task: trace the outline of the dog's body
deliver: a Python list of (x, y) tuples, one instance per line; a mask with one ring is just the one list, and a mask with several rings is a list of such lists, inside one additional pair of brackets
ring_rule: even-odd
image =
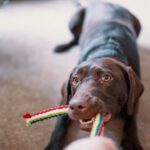
[[(110, 111), (113, 115), (112, 120), (117, 117), (124, 121), (123, 128), (123, 137), (119, 140), (122, 141), (118, 144), (125, 150), (143, 150), (138, 139), (136, 121), (136, 116), (138, 105), (138, 100), (143, 91), (143, 87), (140, 81), (140, 74), (139, 59), (136, 42), (136, 38), (138, 37), (140, 30), (140, 23), (129, 11), (119, 6), (106, 3), (101, 3), (97, 2), (90, 5), (85, 8), (81, 8), (73, 17), (70, 23), (70, 29), (74, 36), (73, 40), (69, 43), (60, 46), (55, 49), (55, 51), (60, 52), (64, 51), (79, 43), (81, 49), (81, 53), (77, 67), (75, 68), (70, 77), (68, 84), (64, 86), (62, 93), (65, 101), (63, 102), (70, 105), (70, 111), (69, 115), (71, 118), (76, 120), (81, 119), (88, 119), (98, 112), (104, 113)], [(60, 150), (62, 149), (66, 133), (71, 121), (68, 116), (62, 116), (59, 120), (51, 141), (46, 150)], [(95, 108), (97, 104), (99, 107)]]
[(132, 67), (139, 76), (139, 60), (136, 43), (136, 38), (138, 35), (140, 31), (140, 25), (137, 19), (133, 16), (126, 10), (118, 6), (110, 4), (103, 4), (99, 5), (93, 4), (93, 6), (90, 6), (86, 12), (86, 14), (83, 25), (82, 30), (83, 28), (80, 38), (79, 44), (81, 48), (81, 53), (80, 62), (95, 58), (108, 57), (114, 58)]

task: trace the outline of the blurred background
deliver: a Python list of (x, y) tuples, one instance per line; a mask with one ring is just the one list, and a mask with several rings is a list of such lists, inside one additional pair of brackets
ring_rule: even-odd
[[(60, 91), (62, 83), (68, 78), (69, 73), (76, 64), (79, 52), (77, 47), (73, 50), (67, 53), (61, 54), (57, 54), (53, 53), (53, 49), (56, 45), (70, 40), (71, 36), (68, 27), (69, 20), (77, 8), (71, 0), (25, 0), (27, 1), (19, 0), (0, 0), (0, 119), (1, 117), (0, 126), (0, 150), (42, 150), (47, 144), (54, 126), (56, 119), (49, 120), (35, 125), (31, 128), (27, 128), (23, 119), (22, 116), (25, 112), (34, 112), (42, 110), (49, 107), (57, 106), (61, 99)], [(145, 92), (141, 99), (138, 118), (139, 130), (140, 138), (145, 149), (146, 150), (150, 150), (150, 129), (149, 131), (150, 123), (150, 99), (150, 41), (149, 43), (150, 35), (150, 18), (149, 14), (150, 4), (150, 0), (109, 0), (109, 2), (120, 4), (128, 9), (140, 19), (143, 28), (140, 36), (138, 42), (141, 59), (142, 74), (142, 78), (145, 85)]]

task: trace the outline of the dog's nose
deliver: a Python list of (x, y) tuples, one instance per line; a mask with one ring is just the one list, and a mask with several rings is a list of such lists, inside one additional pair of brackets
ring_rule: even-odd
[(88, 105), (84, 102), (81, 101), (77, 99), (74, 99), (70, 101), (69, 105), (71, 110), (73, 111), (84, 112), (88, 109)]

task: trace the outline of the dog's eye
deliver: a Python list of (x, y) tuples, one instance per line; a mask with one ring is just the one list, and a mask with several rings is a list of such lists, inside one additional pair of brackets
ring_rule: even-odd
[(80, 81), (78, 77), (73, 77), (72, 83), (75, 87)]
[(108, 82), (112, 80), (112, 76), (110, 74), (106, 73), (107, 74), (103, 74), (102, 78), (101, 76), (101, 81), (104, 82)]

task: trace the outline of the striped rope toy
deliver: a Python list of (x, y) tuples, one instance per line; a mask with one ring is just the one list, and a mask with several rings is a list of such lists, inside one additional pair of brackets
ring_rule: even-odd
[[(68, 114), (69, 106), (67, 105), (64, 105), (60, 106), (52, 108), (47, 109), (40, 112), (39, 112), (32, 114), (27, 113), (22, 116), (26, 119), (26, 125), (29, 127), (31, 127), (34, 123), (42, 121), (50, 118), (60, 116), (58, 115)], [(101, 114), (97, 114), (95, 118), (91, 132), (91, 137), (98, 136), (102, 135), (103, 133), (104, 127), (103, 116)]]
[(103, 134), (104, 128), (103, 116), (101, 114), (97, 114), (95, 118), (94, 124), (93, 124), (91, 132), (91, 137), (100, 136)]

